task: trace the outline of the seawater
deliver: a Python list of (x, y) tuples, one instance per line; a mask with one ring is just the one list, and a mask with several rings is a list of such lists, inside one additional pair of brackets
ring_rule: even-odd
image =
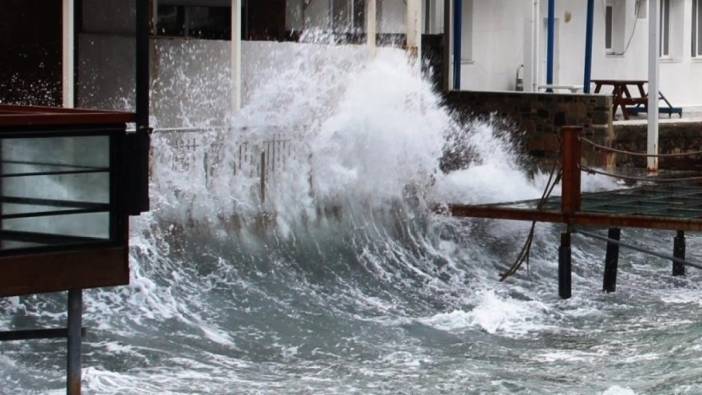
[[(684, 279), (670, 278), (671, 263), (622, 250), (617, 294), (601, 294), (604, 247), (600, 242), (574, 238), (574, 298), (564, 301), (557, 297), (556, 260), (559, 225), (537, 225), (530, 265), (504, 284), (497, 277), (512, 262), (525, 238), (529, 223), (454, 219), (433, 213), (434, 205), (455, 202), (474, 203), (539, 198), (548, 176), (526, 171), (522, 159), (501, 123), (456, 120), (401, 50), (382, 49), (372, 58), (361, 49), (305, 45), (296, 50), (283, 68), (260, 70), (268, 77), (259, 79), (241, 113), (228, 119), (226, 129), (213, 129), (193, 136), (195, 148), (174, 144), (173, 135), (154, 134), (153, 211), (131, 221), (130, 286), (85, 291), (84, 392), (107, 394), (195, 393), (222, 394), (352, 394), (579, 393), (583, 394), (702, 393), (700, 302), (700, 274), (692, 272)], [(35, 341), (0, 344), (0, 394), (62, 393), (64, 384), (64, 343)], [(0, 327), (11, 328), (63, 325), (65, 295), (41, 295), (0, 300)], [(267, 202), (260, 202), (255, 172), (237, 171), (242, 144), (253, 146), (274, 138), (293, 142), (294, 152), (270, 181)], [(671, 248), (672, 234), (625, 230), (622, 237), (664, 252)], [(462, 150), (470, 152), (470, 160), (448, 173), (442, 171), (442, 156)], [(621, 187), (599, 177), (584, 178), (589, 191)], [(688, 238), (688, 257), (699, 260), (701, 240), (694, 234)]]

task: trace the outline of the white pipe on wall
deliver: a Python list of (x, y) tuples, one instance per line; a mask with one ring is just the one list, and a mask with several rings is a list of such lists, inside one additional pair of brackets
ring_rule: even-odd
[(75, 23), (75, 7), (74, 0), (63, 0), (62, 3), (62, 106), (68, 108), (73, 108), (75, 105), (75, 80), (74, 76), (75, 66), (75, 33), (74, 29)]

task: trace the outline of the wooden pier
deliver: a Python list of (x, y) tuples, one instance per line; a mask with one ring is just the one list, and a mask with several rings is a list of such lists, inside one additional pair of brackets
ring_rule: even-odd
[[(557, 173), (546, 189), (552, 188), (561, 180), (561, 197), (549, 197), (545, 191), (543, 199), (480, 205), (465, 205), (453, 204), (448, 207), (450, 215), (457, 217), (482, 218), (565, 224), (565, 229), (561, 237), (559, 252), (559, 295), (563, 298), (571, 297), (571, 234), (578, 233), (584, 236), (602, 239), (607, 243), (603, 288), (607, 293), (616, 290), (616, 276), (619, 247), (630, 248), (671, 260), (673, 264), (672, 275), (684, 275), (686, 266), (702, 266), (685, 260), (685, 231), (702, 231), (702, 177), (663, 178), (659, 177), (634, 177), (614, 174), (584, 167), (581, 162), (582, 145), (593, 143), (581, 136), (583, 127), (564, 127), (562, 131), (560, 163), (555, 168)], [(669, 256), (620, 242), (620, 228), (637, 228), (675, 231), (673, 242), (673, 255)], [(581, 173), (586, 171), (604, 174), (608, 176), (639, 181), (640, 186), (624, 189), (593, 193), (582, 193), (581, 188)], [(610, 230), (605, 237), (589, 232), (588, 228), (602, 228)], [(683, 153), (676, 156), (702, 155), (702, 153)], [(608, 148), (596, 145), (597, 150)], [(649, 156), (645, 154), (628, 153), (633, 155)]]

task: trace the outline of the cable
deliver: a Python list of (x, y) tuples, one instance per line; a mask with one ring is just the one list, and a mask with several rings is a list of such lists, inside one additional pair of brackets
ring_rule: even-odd
[(598, 149), (632, 156), (645, 157), (669, 158), (678, 157), (682, 157), (697, 156), (702, 155), (702, 151), (696, 151), (683, 153), (661, 154), (650, 154), (628, 151), (605, 146), (598, 144), (593, 141), (581, 136), (580, 140), (587, 143)]
[[(526, 261), (528, 270), (530, 261), (530, 252), (534, 237), (535, 231), (536, 221), (532, 221), (531, 227), (526, 240), (513, 264), (510, 266), (508, 270), (500, 274), (500, 282), (504, 281), (509, 277), (515, 274)], [(556, 173), (559, 168), (559, 160), (554, 160), (545, 189), (537, 205), (537, 210), (541, 210), (546, 201), (548, 200), (556, 185), (560, 182), (561, 176), (561, 172)]]
[(582, 166), (581, 169), (583, 171), (592, 174), (597, 174), (619, 179), (635, 181), (644, 181), (649, 182), (668, 183), (683, 182), (698, 181), (702, 181), (702, 176), (698, 177), (691, 177), (669, 178), (647, 177), (641, 177), (620, 175), (603, 171), (588, 167)]

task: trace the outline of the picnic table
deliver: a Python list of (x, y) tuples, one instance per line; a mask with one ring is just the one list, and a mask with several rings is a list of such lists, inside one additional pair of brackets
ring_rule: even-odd
[[(613, 115), (615, 115), (618, 108), (621, 108), (624, 119), (628, 121), (630, 114), (638, 114), (642, 112), (648, 112), (648, 94), (644, 86), (649, 82), (646, 80), (593, 80), (595, 87), (594, 93), (599, 93), (604, 86), (612, 86), (613, 104)], [(667, 107), (658, 109), (662, 112), (666, 113), (670, 116), (675, 113), (682, 117), (682, 108), (673, 106), (667, 98), (659, 90), (659, 100), (663, 100)], [(638, 96), (632, 96), (631, 90), (638, 91)]]
[[(643, 86), (649, 82), (645, 80), (592, 80), (595, 85), (595, 94), (599, 93), (604, 86), (613, 86), (613, 115), (616, 114), (617, 109), (621, 107), (622, 113), (625, 119), (629, 120), (629, 115), (628, 106), (643, 107), (643, 111), (647, 112), (648, 108), (648, 95)], [(639, 96), (634, 98), (631, 93), (630, 88), (638, 90)]]

